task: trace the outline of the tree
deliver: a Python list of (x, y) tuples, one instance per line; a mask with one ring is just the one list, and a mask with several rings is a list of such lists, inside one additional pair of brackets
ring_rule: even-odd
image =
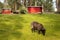
[(46, 0), (44, 3), (44, 11), (53, 11), (53, 4), (52, 0)]
[(43, 6), (44, 11), (52, 11), (53, 9), (52, 4), (53, 6), (52, 1), (53, 0), (22, 0), (22, 4), (21, 2), (20, 4), (21, 0), (8, 0), (9, 5), (11, 6), (12, 10), (16, 10), (15, 11), (19, 9), (19, 7), (22, 7), (19, 5), (23, 5), (24, 7), (29, 6)]
[(16, 7), (16, 0), (8, 0), (8, 4), (9, 4), (12, 10), (16, 10), (15, 5)]
[(0, 11), (3, 7), (3, 3), (0, 2)]
[(8, 3), (13, 11), (15, 11), (19, 9), (19, 8), (20, 2), (19, 4), (20, 0), (8, 0)]
[(38, 0), (38, 5), (43, 6), (44, 11), (52, 11), (53, 9), (53, 4), (52, 0)]

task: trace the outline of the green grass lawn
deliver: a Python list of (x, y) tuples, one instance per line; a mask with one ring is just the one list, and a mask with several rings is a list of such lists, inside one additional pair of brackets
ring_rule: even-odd
[[(1, 15), (0, 13), (0, 40), (60, 40), (60, 14), (40, 14), (42, 15), (38, 14), (40, 15), (36, 14), (18, 14), (14, 15), (16, 14), (6, 15)], [(46, 29), (46, 35), (44, 37), (41, 33), (40, 35), (36, 32), (32, 33), (31, 30), (31, 22), (34, 22), (32, 21), (36, 21), (43, 24)]]

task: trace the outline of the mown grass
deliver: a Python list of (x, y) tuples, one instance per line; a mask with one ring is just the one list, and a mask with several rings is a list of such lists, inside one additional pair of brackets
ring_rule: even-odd
[[(10, 15), (0, 15), (0, 40), (60, 40), (60, 14), (40, 14), (42, 15), (38, 14), (23, 14), (25, 15), (21, 14), (17, 14), (17, 15), (12, 14)], [(41, 33), (40, 35), (36, 32), (32, 33), (31, 30), (31, 23), (32, 21), (36, 21), (43, 24), (46, 29), (46, 35), (44, 37)]]

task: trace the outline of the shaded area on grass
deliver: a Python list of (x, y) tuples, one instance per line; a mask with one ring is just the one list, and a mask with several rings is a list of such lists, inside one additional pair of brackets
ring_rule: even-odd
[(21, 16), (17, 15), (0, 15), (0, 40), (8, 40), (17, 39), (17, 40), (21, 37), (22, 33), (18, 30), (21, 30), (23, 26), (22, 24), (23, 20), (23, 18)]

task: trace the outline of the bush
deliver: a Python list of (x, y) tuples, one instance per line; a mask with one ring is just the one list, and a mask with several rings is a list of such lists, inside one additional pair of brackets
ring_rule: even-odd
[(21, 10), (20, 13), (22, 14), (26, 14), (28, 12), (25, 10)]
[(23, 6), (19, 8), (21, 14), (26, 14), (27, 12), (27, 8)]

